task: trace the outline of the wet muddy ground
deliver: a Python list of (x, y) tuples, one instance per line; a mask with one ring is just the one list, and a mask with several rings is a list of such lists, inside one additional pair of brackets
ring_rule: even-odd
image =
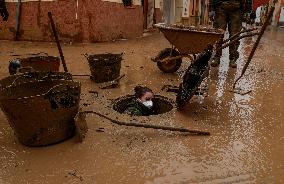
[[(176, 94), (160, 91), (164, 84), (178, 85), (189, 62), (183, 62), (181, 69), (175, 74), (165, 74), (159, 71), (156, 65), (151, 60), (161, 49), (170, 46), (162, 34), (156, 33), (142, 38), (108, 43), (84, 44), (63, 44), (63, 49), (69, 70), (74, 74), (90, 74), (86, 58), (80, 54), (88, 53), (92, 54), (108, 52), (115, 53), (124, 53), (121, 72), (125, 77), (121, 79), (119, 87), (114, 89), (103, 89), (86, 77), (75, 77), (82, 85), (82, 99), (81, 103), (84, 110), (93, 110), (124, 121), (144, 121), (151, 124), (174, 126), (207, 131), (211, 131), (211, 136), (185, 136), (181, 134), (159, 130), (125, 127), (112, 124), (107, 120), (93, 115), (88, 115), (87, 120), (89, 131), (84, 142), (79, 144), (74, 138), (52, 146), (32, 148), (21, 145), (14, 135), (3, 113), (0, 113), (0, 184), (35, 183), (130, 183), (180, 183), (283, 183), (284, 177), (284, 160), (283, 156), (284, 148), (284, 81), (284, 30), (268, 30), (265, 34), (257, 51), (253, 61), (245, 76), (238, 85), (243, 91), (252, 91), (245, 95), (236, 94), (231, 92), (233, 82), (240, 74), (245, 59), (248, 55), (255, 38), (243, 40), (240, 47), (241, 55), (236, 70), (228, 68), (228, 50), (224, 50), (221, 66), (210, 71), (209, 84), (209, 93), (207, 97), (195, 96), (182, 112), (174, 109), (167, 113), (156, 116), (132, 118), (112, 110), (112, 99), (133, 93), (133, 88), (139, 84), (144, 84), (153, 89), (156, 94), (162, 95), (174, 100)], [(12, 42), (0, 41), (0, 78), (8, 76), (8, 61), (13, 58), (14, 54), (21, 55), (32, 53), (45, 52), (55, 56), (59, 55), (54, 43)], [(97, 90), (98, 96), (88, 92)]]

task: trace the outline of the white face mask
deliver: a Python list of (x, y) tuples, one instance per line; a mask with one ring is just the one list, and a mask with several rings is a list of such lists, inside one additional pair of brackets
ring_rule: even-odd
[(153, 105), (153, 101), (150, 100), (148, 101), (143, 102), (143, 105), (150, 109), (150, 107), (151, 109)]

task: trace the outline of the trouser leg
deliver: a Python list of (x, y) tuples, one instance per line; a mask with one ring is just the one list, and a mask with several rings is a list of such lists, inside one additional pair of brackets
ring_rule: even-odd
[[(228, 24), (228, 28), (230, 36), (231, 36), (237, 33), (241, 30), (241, 12), (239, 11), (229, 12), (229, 19), (230, 19)], [(240, 42), (241, 41), (238, 41), (233, 44), (229, 46), (229, 50), (230, 56), (229, 54), (230, 61), (234, 61), (235, 62), (239, 57), (238, 46), (239, 48)]]
[[(217, 28), (221, 29), (226, 30), (227, 26), (227, 17), (226, 13), (223, 9), (219, 7), (216, 12), (215, 16), (216, 16), (214, 23), (214, 27)], [(216, 58), (220, 58), (222, 55), (222, 50), (218, 49), (220, 50), (217, 50), (215, 56)], [(219, 42), (217, 44), (217, 48), (220, 48), (222, 45), (222, 43), (224, 36), (223, 34), (222, 38), (220, 38)]]

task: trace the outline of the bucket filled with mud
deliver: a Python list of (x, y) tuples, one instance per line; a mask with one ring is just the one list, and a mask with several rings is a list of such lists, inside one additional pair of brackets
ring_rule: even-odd
[(53, 72), (59, 71), (60, 63), (60, 59), (59, 57), (49, 56), (47, 54), (45, 55), (37, 55), (29, 57), (21, 58), (17, 58), (10, 61), (9, 69), (9, 73), (12, 75), (16, 73), (17, 68), (14, 68), (15, 62), (18, 62), (20, 68), (18, 69), (20, 73), (23, 73), (29, 71), (55, 71)]
[(42, 146), (56, 143), (72, 137), (75, 129), (74, 118), (78, 111), (80, 97), (81, 87), (80, 83), (72, 80), (68, 74), (60, 73), (40, 73), (37, 72), (33, 73), (27, 73), (11, 76), (1, 80), (0, 82), (1, 86), (0, 91), (0, 104), (2, 110), (6, 116), (18, 139), (23, 144), (29, 146)]
[[(174, 108), (174, 101), (166, 97), (159, 95), (154, 95), (156, 96), (152, 99), (153, 103), (152, 112), (150, 115), (155, 115), (162, 114), (166, 113), (170, 111)], [(135, 101), (135, 96), (133, 95), (128, 95), (115, 99), (113, 102), (113, 109), (118, 112), (121, 113), (125, 113), (125, 111), (127, 108), (129, 103), (131, 103), (134, 99)]]
[(122, 54), (114, 54), (109, 53), (105, 54), (98, 54), (90, 55), (86, 56), (88, 61), (89, 66), (91, 73), (91, 80), (92, 80), (97, 83), (99, 83), (111, 81), (117, 79), (120, 75), (121, 64), (122, 58)]

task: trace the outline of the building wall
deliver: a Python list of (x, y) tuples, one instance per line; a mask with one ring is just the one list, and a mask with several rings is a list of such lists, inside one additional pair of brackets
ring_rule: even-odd
[[(143, 8), (139, 5), (135, 5), (128, 7), (124, 7), (121, 0), (119, 3), (99, 0), (58, 0), (54, 1), (46, 0), (31, 1), (25, 0), (29, 2), (23, 2), (20, 21), (20, 40), (41, 41), (48, 41), (52, 40), (51, 29), (47, 14), (48, 11), (52, 12), (58, 31), (60, 39), (65, 41), (88, 42), (108, 41), (110, 40), (122, 38), (132, 38), (142, 35), (143, 31)], [(7, 6), (10, 16), (8, 22), (5, 23), (0, 20), (0, 39), (14, 39), (16, 23), (16, 13), (17, 3), (12, 2), (8, 2)], [(134, 1), (136, 4), (138, 4), (138, 1)]]

